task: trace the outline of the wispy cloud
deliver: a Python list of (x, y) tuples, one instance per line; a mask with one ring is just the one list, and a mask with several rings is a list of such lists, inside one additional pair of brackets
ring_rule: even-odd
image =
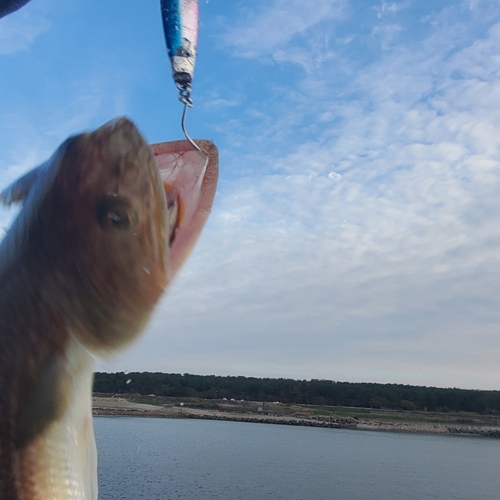
[[(224, 21), (221, 31), (224, 47), (196, 77), (212, 82), (190, 116), (193, 129), (207, 121), (206, 134), (214, 137), (221, 149), (221, 178), (214, 210), (199, 245), (154, 317), (144, 338), (133, 350), (109, 364), (108, 368), (378, 381), (498, 388), (500, 304), (500, 151), (498, 138), (500, 133), (500, 12), (496, 3), (485, 1), (447, 2), (427, 6), (417, 2), (313, 2), (276, 0), (237, 3), (251, 7)], [(96, 117), (126, 109), (130, 82), (107, 63), (73, 80), (50, 113), (5, 112), (1, 132), (3, 176), (12, 176), (58, 144), (65, 135), (93, 125)], [(137, 71), (137, 61), (130, 71), (142, 80), (147, 73), (151, 86), (153, 71)], [(165, 119), (154, 123), (164, 134)]]
[(397, 2), (390, 2), (382, 1), (381, 5), (375, 8), (378, 18), (383, 18), (389, 15), (394, 14), (401, 10), (409, 7), (410, 3), (409, 1), (396, 3)]
[(205, 96), (203, 100), (204, 102), (204, 108), (208, 110), (217, 110), (225, 108), (232, 108), (240, 105), (240, 101), (236, 99), (229, 99), (225, 97), (222, 97), (216, 93), (211, 93), (213, 94)]
[[(196, 372), (241, 373), (250, 375), (261, 370), (271, 375), (383, 381), (496, 388), (500, 338), (494, 333), (500, 323), (500, 202), (497, 194), (500, 189), (500, 89), (498, 82), (500, 43), (500, 25), (495, 24), (468, 43), (457, 23), (441, 23), (439, 13), (427, 22), (433, 27), (417, 49), (411, 42), (382, 50), (378, 58), (353, 73), (340, 93), (334, 68), (322, 67), (322, 89), (310, 74), (280, 94), (281, 102), (270, 109), (259, 108), (264, 125), (275, 123), (290, 152), (283, 154), (283, 148), (272, 151), (275, 140), (264, 127), (246, 138), (248, 144), (262, 143), (263, 162), (274, 168), (259, 175), (224, 183), (203, 240), (152, 324), (151, 333), (137, 349), (161, 345), (166, 335), (176, 356), (150, 360), (159, 369), (164, 366)], [(309, 118), (316, 135), (303, 131)], [(223, 355), (213, 368), (213, 351)], [(127, 356), (124, 362), (134, 368), (133, 357)], [(251, 132), (239, 121), (242, 134)], [(246, 162), (256, 163), (249, 150)], [(236, 133), (234, 123), (227, 134)]]
[(308, 30), (323, 21), (341, 17), (346, 2), (342, 0), (318, 0), (313, 3), (304, 2), (300, 0), (275, 0), (268, 5), (259, 8), (258, 11), (247, 9), (243, 11), (235, 26), (229, 28), (222, 38), (226, 44), (241, 56), (246, 57), (256, 57), (269, 54), (278, 49), (284, 44), (292, 40), (295, 36), (303, 34)]
[(36, 38), (50, 29), (51, 23), (45, 17), (38, 13), (34, 13), (26, 14), (23, 9), (14, 15), (8, 16), (0, 20), (0, 54), (11, 54), (28, 49)]

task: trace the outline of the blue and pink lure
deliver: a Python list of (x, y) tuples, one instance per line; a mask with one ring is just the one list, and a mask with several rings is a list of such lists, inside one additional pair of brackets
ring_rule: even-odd
[(161, 7), (163, 24), (166, 42), (171, 63), (174, 82), (181, 91), (190, 89), (193, 78), (196, 56), (196, 51), (198, 35), (199, 15), (198, 0), (161, 0)]

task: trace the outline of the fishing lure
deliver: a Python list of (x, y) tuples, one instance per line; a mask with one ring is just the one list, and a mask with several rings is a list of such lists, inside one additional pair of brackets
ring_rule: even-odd
[(197, 49), (199, 18), (198, 0), (161, 0), (161, 7), (163, 26), (167, 47), (172, 69), (172, 74), (175, 84), (179, 90), (179, 99), (184, 105), (184, 109), (181, 124), (183, 132), (187, 140), (197, 151), (206, 156), (205, 152), (192, 140), (185, 127), (185, 121), (187, 108), (194, 106), (191, 97), (191, 86), (193, 79)]
[(189, 90), (193, 79), (196, 57), (196, 52), (198, 33), (199, 17), (198, 0), (161, 0), (162, 17), (165, 37), (172, 68), (172, 72), (174, 81), (179, 90), (184, 93)]

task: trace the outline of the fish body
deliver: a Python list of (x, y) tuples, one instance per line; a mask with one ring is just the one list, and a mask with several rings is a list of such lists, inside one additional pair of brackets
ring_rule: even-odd
[(123, 118), (105, 124), (95, 131), (69, 138), (46, 163), (31, 171), (0, 194), (0, 200), (7, 204), (23, 201), (23, 209), (0, 245), (0, 500), (93, 500), (97, 498), (97, 462), (91, 411), (91, 395), (94, 356), (110, 353), (130, 343), (144, 327), (155, 305), (193, 246), (209, 213), (216, 187), (218, 166), (217, 151), (212, 142), (200, 141), (211, 156), (206, 170), (201, 156), (184, 141), (149, 146), (129, 119)]
[(198, 0), (161, 0), (161, 11), (165, 37), (172, 68), (172, 72), (175, 83), (181, 87), (192, 84), (196, 58), (196, 52), (198, 36), (199, 15)]

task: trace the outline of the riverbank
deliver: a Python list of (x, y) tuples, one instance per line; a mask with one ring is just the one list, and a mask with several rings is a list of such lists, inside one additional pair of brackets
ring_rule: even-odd
[(472, 414), (423, 414), (423, 412), (397, 412), (386, 410), (358, 409), (288, 405), (277, 403), (213, 400), (200, 400), (196, 398), (185, 398), (178, 400), (171, 398), (159, 398), (153, 395), (149, 396), (129, 395), (125, 398), (119, 395), (101, 395), (93, 396), (93, 415), (98, 416), (127, 416), (169, 418), (189, 418), (288, 425), (329, 428), (421, 433), (448, 435), (464, 435), (500, 438), (500, 423), (495, 417)]

